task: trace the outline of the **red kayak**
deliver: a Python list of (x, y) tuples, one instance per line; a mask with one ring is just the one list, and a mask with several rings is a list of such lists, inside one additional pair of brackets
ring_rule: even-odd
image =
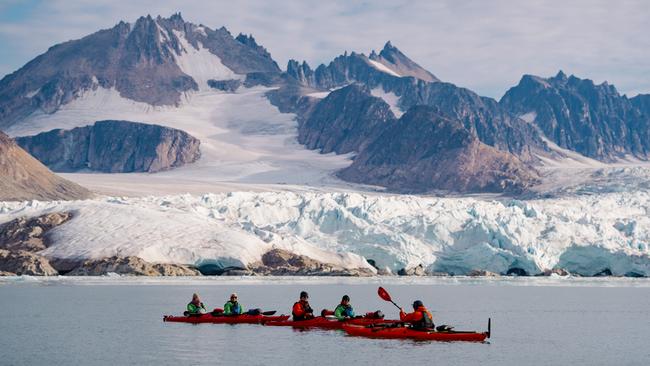
[(163, 322), (177, 322), (197, 324), (200, 323), (227, 324), (261, 324), (270, 321), (286, 321), (290, 317), (286, 315), (275, 316), (255, 315), (250, 315), (246, 314), (235, 316), (214, 316), (211, 314), (203, 314), (199, 316), (163, 316)]
[(455, 341), (482, 342), (490, 337), (491, 330), (490, 322), (488, 322), (488, 332), (458, 331), (449, 330), (443, 331), (437, 331), (415, 330), (411, 328), (402, 326), (398, 327), (365, 326), (351, 325), (345, 324), (342, 328), (348, 335), (372, 338), (395, 339), (404, 339), (436, 341)]
[(310, 328), (333, 329), (342, 329), (344, 325), (369, 326), (379, 324), (391, 324), (400, 321), (394, 320), (387, 320), (379, 318), (354, 318), (343, 321), (340, 321), (334, 318), (320, 317), (314, 317), (316, 318), (299, 321), (288, 320), (280, 321), (268, 321), (264, 323), (264, 325), (273, 326), (288, 326), (296, 328)]

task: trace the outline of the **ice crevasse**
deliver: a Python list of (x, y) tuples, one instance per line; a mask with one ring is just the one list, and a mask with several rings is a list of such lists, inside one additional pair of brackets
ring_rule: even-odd
[(82, 201), (60, 202), (0, 202), (0, 223), (22, 216), (33, 216), (56, 211), (73, 211), (74, 219), (50, 232), (53, 245), (41, 253), (49, 257), (78, 258), (97, 258), (115, 255), (135, 255), (152, 262), (170, 262), (196, 265), (241, 266), (260, 260), (262, 254), (273, 248), (281, 248), (325, 262), (348, 268), (371, 268), (367, 260), (372, 260), (377, 267), (395, 270), (422, 265), (430, 272), (443, 272), (461, 275), (478, 269), (502, 274), (514, 271), (536, 274), (546, 269), (563, 268), (572, 273), (589, 276), (603, 272), (615, 275), (650, 276), (650, 195), (646, 192), (620, 193), (526, 201), (510, 200), (499, 201), (470, 198), (436, 198), (432, 197), (349, 193), (235, 192), (218, 194), (128, 198), (110, 197)]

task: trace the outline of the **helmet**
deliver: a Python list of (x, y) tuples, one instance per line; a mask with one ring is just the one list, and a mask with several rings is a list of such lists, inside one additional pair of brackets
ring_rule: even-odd
[(308, 298), (309, 296), (307, 292), (306, 291), (302, 291), (300, 294), (300, 298)]
[(416, 309), (420, 307), (424, 306), (422, 301), (420, 300), (415, 300), (413, 304), (413, 308)]
[(350, 297), (348, 295), (344, 295), (342, 298), (342, 301), (350, 301)]

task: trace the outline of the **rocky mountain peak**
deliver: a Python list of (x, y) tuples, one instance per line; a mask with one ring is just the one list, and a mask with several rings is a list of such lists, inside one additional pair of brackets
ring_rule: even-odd
[(389, 41), (387, 41), (379, 55), (371, 59), (380, 62), (401, 76), (411, 76), (424, 81), (431, 82), (439, 81), (439, 79), (416, 63), (403, 53)]
[(569, 149), (590, 157), (605, 161), (612, 161), (630, 155), (646, 160), (650, 151), (649, 132), (650, 119), (644, 116), (639, 104), (619, 94), (615, 87), (607, 83), (595, 84), (591, 79), (582, 79), (574, 75), (566, 76), (561, 70), (555, 77), (545, 78), (526, 74), (517, 86), (509, 89), (499, 103), (516, 116), (534, 112), (534, 122), (547, 137), (563, 148)]
[(567, 80), (567, 75), (561, 70), (560, 69), (554, 78), (557, 80)]

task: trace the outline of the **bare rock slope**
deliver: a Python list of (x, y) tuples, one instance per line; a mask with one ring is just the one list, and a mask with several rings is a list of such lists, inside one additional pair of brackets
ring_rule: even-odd
[(80, 186), (57, 176), (41, 163), (18, 146), (12, 139), (0, 131), (0, 201), (41, 200), (60, 200), (83, 199), (91, 196), (91, 192)]

